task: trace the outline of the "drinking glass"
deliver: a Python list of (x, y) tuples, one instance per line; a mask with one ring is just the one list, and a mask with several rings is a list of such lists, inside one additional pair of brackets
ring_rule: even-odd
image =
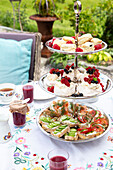
[(67, 161), (69, 157), (69, 156), (68, 152), (62, 149), (55, 149), (51, 150), (48, 154), (49, 164), (50, 170), (67, 170)]
[(25, 99), (29, 98), (29, 101), (26, 103), (31, 104), (33, 103), (34, 95), (34, 81), (32, 80), (28, 80), (28, 83), (25, 82), (27, 81), (23, 81), (22, 83), (23, 97)]

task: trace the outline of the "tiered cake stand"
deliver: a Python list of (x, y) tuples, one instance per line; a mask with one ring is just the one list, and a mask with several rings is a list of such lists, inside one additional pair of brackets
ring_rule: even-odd
[[(100, 80), (104, 86), (106, 91), (99, 94), (92, 96), (75, 97), (69, 96), (57, 96), (57, 97), (69, 99), (74, 103), (80, 102), (79, 103), (95, 102), (99, 96), (103, 95), (109, 91), (111, 90), (112, 86), (112, 82), (110, 78), (109, 78), (105, 75), (101, 73), (99, 79), (100, 77)], [(107, 48), (107, 44), (104, 42), (102, 42), (102, 48), (98, 50), (87, 52), (67, 52), (59, 50), (54, 49), (49, 46), (49, 43), (53, 41), (51, 40), (50, 40), (46, 42), (46, 45), (49, 50), (53, 52), (62, 53), (64, 54), (75, 55), (74, 64), (74, 77), (73, 82), (78, 83), (78, 86), (80, 82), (77, 79), (77, 71), (78, 67), (77, 56), (80, 55), (84, 55), (89, 54), (96, 53)], [(109, 123), (109, 125), (105, 132), (100, 135), (90, 139), (83, 140), (67, 141), (62, 138), (58, 138), (45, 131), (40, 124), (39, 121), (40, 113), (37, 119), (37, 123), (41, 131), (47, 135), (48, 136), (56, 140), (63, 141), (63, 142), (80, 143), (92, 141), (101, 137), (107, 133), (109, 131), (110, 127), (110, 119), (108, 115), (107, 115), (103, 112), (107, 118)], [(74, 9), (76, 17), (76, 23), (75, 40), (76, 46), (78, 46), (78, 32), (79, 16), (81, 9), (81, 3), (80, 1), (76, 1), (74, 5)], [(47, 86), (45, 85), (44, 81), (47, 76), (47, 73), (40, 78), (39, 84), (43, 90), (44, 89), (47, 92), (51, 94), (54, 94), (47, 90)], [(87, 105), (90, 109), (90, 107), (94, 109), (96, 109), (92, 107)], [(60, 37), (59, 39), (61, 39)]]
[[(72, 99), (75, 101), (75, 100), (79, 101), (80, 99), (80, 102), (93, 102), (97, 100), (98, 96), (99, 96), (103, 95), (111, 90), (112, 86), (112, 82), (110, 78), (105, 75), (101, 73), (100, 75), (100, 79), (105, 88), (105, 92), (103, 92), (99, 94), (91, 96), (76, 97), (68, 96), (56, 96), (58, 97)], [(80, 55), (85, 55), (89, 54), (96, 53), (103, 50), (107, 48), (107, 44), (104, 42), (102, 42), (102, 47), (101, 49), (88, 52), (71, 52), (63, 51), (51, 48), (49, 45), (50, 42), (52, 42), (52, 40), (48, 40), (50, 41), (47, 41), (45, 45), (46, 45), (48, 49), (52, 52), (55, 52), (64, 54), (73, 55), (75, 56), (74, 63), (74, 80), (73, 80), (76, 84), (77, 82), (77, 71), (78, 67), (77, 56)], [(75, 43), (78, 48), (78, 38), (79, 30), (78, 32), (79, 20), (79, 15), (81, 11), (81, 2), (77, 0), (74, 4), (74, 8), (76, 20), (76, 24), (75, 37)], [(44, 83), (44, 79), (46, 78), (47, 74), (46, 74), (44, 75), (43, 75), (40, 79), (39, 83), (41, 87), (42, 88), (47, 92), (53, 94), (47, 90), (47, 88)], [(61, 39), (60, 37), (59, 39)]]

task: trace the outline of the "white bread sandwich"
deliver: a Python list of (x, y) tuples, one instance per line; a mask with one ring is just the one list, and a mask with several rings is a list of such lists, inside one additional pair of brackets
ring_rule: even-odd
[(75, 128), (71, 128), (70, 131), (71, 132), (66, 133), (65, 136), (65, 140), (69, 140), (70, 141), (79, 139), (78, 138), (77, 130)]
[(56, 130), (55, 128), (55, 131), (53, 131), (50, 133), (54, 136), (58, 137), (59, 138), (63, 136), (65, 134), (70, 131), (70, 127), (67, 125), (63, 125), (59, 126)]

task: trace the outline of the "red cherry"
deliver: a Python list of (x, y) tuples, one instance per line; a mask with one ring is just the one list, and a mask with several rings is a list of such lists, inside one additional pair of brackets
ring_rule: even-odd
[(83, 52), (83, 50), (82, 49), (78, 47), (77, 49), (76, 47), (76, 52)]
[(65, 43), (67, 44), (72, 44), (74, 43), (70, 40)]
[(65, 78), (62, 78), (61, 81), (62, 84), (66, 83), (65, 82)]
[(56, 38), (53, 38), (52, 41), (52, 46), (55, 39), (56, 41)]
[(96, 51), (97, 50), (98, 50), (102, 48), (102, 44), (98, 44), (94, 46)]
[(71, 80), (69, 79), (71, 78), (66, 76), (66, 79), (69, 80)]
[(66, 85), (66, 86), (70, 87), (70, 84), (68, 80), (70, 80), (70, 78), (66, 76), (64, 76), (66, 77), (61, 79), (61, 83)]
[(63, 77), (64, 70), (60, 70), (61, 77), (62, 75)]
[(59, 46), (56, 44), (54, 44), (53, 47), (55, 49), (60, 50), (60, 46)]
[(90, 66), (86, 68), (87, 72), (89, 69), (92, 69)]
[(51, 89), (52, 92), (54, 92), (54, 86), (52, 86)]
[(86, 77), (85, 76), (84, 81), (88, 82), (88, 78)]
[(46, 89), (49, 91), (52, 89), (49, 87)]
[(53, 93), (54, 93), (54, 86), (50, 86), (46, 89), (49, 91)]
[(52, 42), (49, 42), (49, 47), (52, 47)]
[(74, 63), (72, 63), (70, 67), (74, 66)]
[(65, 81), (65, 85), (69, 87), (70, 87), (70, 84), (68, 80), (66, 78)]
[(52, 68), (49, 73), (52, 74), (53, 72), (54, 70), (55, 72), (55, 68)]
[(66, 65), (65, 69), (69, 70), (70, 66), (68, 65)]
[(75, 36), (73, 36), (71, 37), (75, 39)]

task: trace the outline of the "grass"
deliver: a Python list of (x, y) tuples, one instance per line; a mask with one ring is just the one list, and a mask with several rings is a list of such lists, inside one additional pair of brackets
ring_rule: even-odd
[[(64, 20), (62, 24), (60, 21), (55, 21), (53, 28), (53, 36), (54, 36), (58, 37), (56, 36), (70, 35), (74, 35), (74, 31), (70, 26), (70, 25), (69, 21), (65, 20)], [(32, 32), (36, 32), (38, 31), (37, 28), (37, 24), (33, 21), (29, 19), (29, 16), (35, 14), (35, 9), (33, 9), (33, 5), (32, 1), (34, 0), (27, 0), (29, 1), (23, 0), (22, 0), (21, 4), (21, 8), (25, 3), (27, 7), (26, 9), (27, 17), (29, 21), (29, 25), (31, 33)], [(8, 11), (13, 12), (12, 7), (12, 6), (9, 0), (0, 0), (0, 12), (2, 13), (6, 13), (6, 11)], [(91, 0), (81, 0), (82, 6), (83, 9), (94, 6), (96, 6), (100, 0), (95, 0), (97, 1)], [(72, 0), (65, 0), (67, 1), (63, 4), (59, 4), (59, 8), (66, 8), (71, 1), (72, 3)], [(14, 5), (14, 2), (13, 3)]]

